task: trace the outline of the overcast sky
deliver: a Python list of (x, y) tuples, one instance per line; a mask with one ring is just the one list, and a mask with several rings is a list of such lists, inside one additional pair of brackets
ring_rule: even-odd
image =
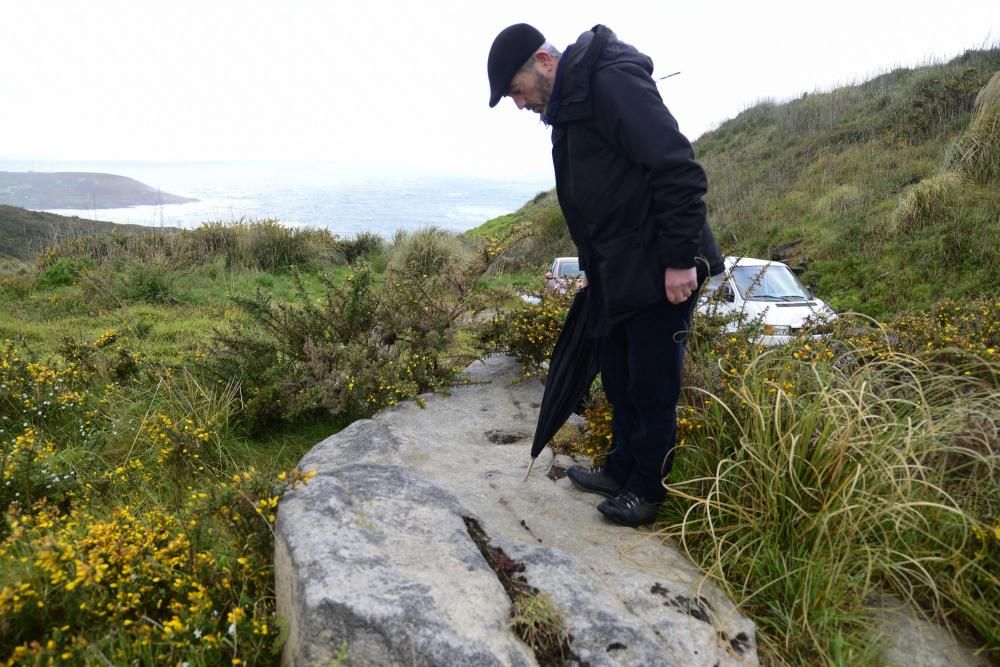
[(682, 72), (658, 86), (684, 132), (693, 139), (763, 98), (781, 100), (862, 80), (897, 66), (911, 66), (1000, 42), (1000, 0), (875, 0), (718, 2), (709, 0), (498, 2), (427, 0), (416, 2), (297, 0), (259, 2), (248, 0), (0, 0), (0, 158), (79, 160), (332, 160), (362, 169), (410, 169), (495, 176), (551, 174), (548, 132), (529, 111), (517, 112), (510, 99), (489, 110), (485, 61), (492, 39), (506, 24), (529, 21), (561, 48), (596, 23), (603, 23), (653, 58), (657, 76)]

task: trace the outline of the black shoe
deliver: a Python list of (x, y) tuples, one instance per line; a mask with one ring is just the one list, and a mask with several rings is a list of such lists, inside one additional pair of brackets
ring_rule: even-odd
[(651, 502), (628, 491), (624, 490), (613, 498), (600, 503), (598, 510), (608, 518), (618, 524), (628, 526), (636, 526), (653, 523), (656, 519), (661, 503), (657, 502)]
[(622, 487), (609, 475), (605, 471), (602, 465), (588, 469), (580, 465), (573, 465), (567, 471), (567, 475), (574, 485), (579, 489), (586, 492), (599, 494), (609, 498), (613, 498), (622, 491)]

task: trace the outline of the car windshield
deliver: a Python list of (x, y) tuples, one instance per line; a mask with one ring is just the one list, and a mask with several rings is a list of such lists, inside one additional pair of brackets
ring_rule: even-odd
[(804, 301), (813, 298), (809, 292), (786, 266), (778, 264), (752, 266), (736, 266), (732, 271), (732, 275), (739, 291), (744, 300), (776, 301)]
[(573, 278), (578, 277), (581, 273), (578, 262), (561, 262), (558, 268), (557, 277), (564, 278)]

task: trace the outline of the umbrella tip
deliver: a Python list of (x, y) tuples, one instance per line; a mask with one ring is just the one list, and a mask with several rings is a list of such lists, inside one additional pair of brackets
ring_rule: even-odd
[(537, 457), (532, 457), (523, 481), (526, 482), (529, 476)]

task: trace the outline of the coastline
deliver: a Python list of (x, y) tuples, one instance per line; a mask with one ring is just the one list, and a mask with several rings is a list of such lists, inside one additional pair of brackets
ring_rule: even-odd
[(538, 193), (554, 187), (547, 179), (514, 180), (429, 174), (365, 172), (348, 173), (339, 165), (311, 162), (220, 162), (206, 163), (78, 162), (0, 161), (0, 170), (92, 170), (124, 175), (161, 190), (199, 199), (198, 202), (109, 208), (37, 209), (62, 215), (155, 227), (196, 227), (205, 222), (275, 219), (287, 226), (324, 228), (343, 237), (373, 231), (389, 239), (398, 229), (413, 230), (432, 225), (453, 231), (466, 231), (490, 219), (515, 210)]

